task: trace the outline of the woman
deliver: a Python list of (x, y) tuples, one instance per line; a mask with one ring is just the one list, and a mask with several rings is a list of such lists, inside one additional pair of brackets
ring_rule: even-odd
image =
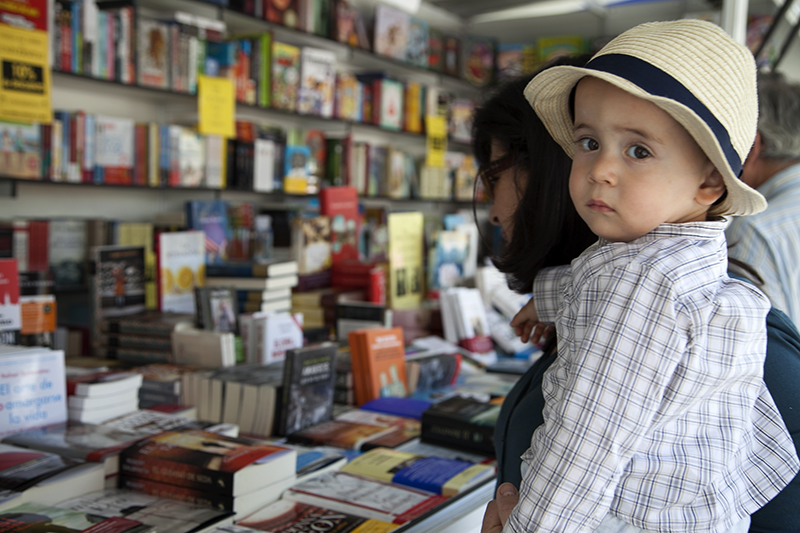
[[(507, 247), (493, 260), (498, 269), (507, 274), (510, 288), (522, 293), (530, 292), (534, 278), (541, 268), (569, 263), (596, 239), (574, 209), (568, 193), (568, 179), (571, 162), (550, 136), (523, 96), (523, 91), (530, 77), (508, 83), (476, 110), (473, 126), (474, 152), (480, 166), (479, 175), (492, 203), (488, 220), (501, 229)], [(530, 446), (532, 431), (543, 423), (542, 410), (544, 403), (541, 388), (543, 374), (556, 357), (555, 338), (551, 337), (545, 344), (544, 355), (524, 374), (504, 401), (495, 429), (495, 444), (498, 466), (498, 486), (507, 481), (519, 488), (521, 480), (520, 456)], [(800, 450), (800, 392), (796, 386), (800, 375), (800, 335), (789, 319), (780, 311), (773, 309), (767, 317), (768, 341), (764, 377), (796, 446)], [(752, 516), (750, 531), (764, 533), (796, 531), (800, 530), (800, 476), (769, 503)], [(497, 509), (492, 505), (484, 520), (484, 532), (500, 530)], [(587, 57), (560, 60), (554, 64), (583, 65)], [(499, 504), (513, 505), (513, 496), (498, 500)]]

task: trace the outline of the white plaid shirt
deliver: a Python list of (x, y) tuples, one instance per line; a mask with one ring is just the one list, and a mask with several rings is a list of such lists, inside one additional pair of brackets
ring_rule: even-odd
[(800, 238), (800, 163), (783, 170), (772, 177), (757, 189), (768, 200), (768, 208), (760, 213), (744, 217), (734, 217), (726, 231), (728, 241), (731, 245), (729, 255), (746, 263), (756, 269), (765, 282), (762, 288), (775, 307), (785, 312), (796, 325), (800, 325)]
[(643, 529), (661, 532), (722, 532), (766, 503), (791, 480), (800, 466), (792, 442), (762, 378), (766, 344), (766, 316), (770, 304), (754, 286), (728, 278), (724, 221), (660, 225), (656, 230), (629, 243), (597, 242), (569, 266), (545, 270), (536, 277), (533, 294), (540, 320), (555, 323), (559, 334), (559, 356), (543, 377), (544, 423), (534, 432), (530, 449), (522, 456), (528, 467), (522, 482), (521, 499), (503, 531), (508, 532), (551, 531), (561, 533), (593, 531), (607, 513)]

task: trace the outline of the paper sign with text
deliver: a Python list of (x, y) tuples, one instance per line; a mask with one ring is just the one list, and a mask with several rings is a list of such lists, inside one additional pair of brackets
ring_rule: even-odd
[(198, 76), (198, 96), (199, 132), (206, 135), (218, 135), (228, 138), (235, 137), (235, 95), (233, 83), (230, 79), (204, 76)]
[(0, 438), (29, 429), (53, 424), (64, 423), (67, 419), (64, 351), (15, 347), (8, 347), (9, 353), (0, 352)]
[(441, 167), (445, 166), (445, 153), (447, 149), (447, 128), (446, 117), (430, 115), (426, 117), (426, 131), (427, 135), (426, 148), (426, 165), (432, 167)]

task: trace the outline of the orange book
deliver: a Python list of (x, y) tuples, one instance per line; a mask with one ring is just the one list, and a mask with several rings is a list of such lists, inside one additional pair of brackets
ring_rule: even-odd
[(393, 328), (373, 328), (355, 331), (350, 334), (351, 360), (355, 383), (356, 403), (360, 405), (367, 401), (380, 397), (403, 397), (407, 395), (407, 385), (405, 367), (405, 353), (402, 327)]

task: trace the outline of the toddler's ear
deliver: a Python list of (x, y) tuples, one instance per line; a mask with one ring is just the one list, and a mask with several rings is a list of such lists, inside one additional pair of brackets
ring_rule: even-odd
[(716, 202), (725, 193), (726, 189), (721, 173), (711, 164), (710, 168), (699, 188), (695, 199), (699, 205), (710, 206)]

